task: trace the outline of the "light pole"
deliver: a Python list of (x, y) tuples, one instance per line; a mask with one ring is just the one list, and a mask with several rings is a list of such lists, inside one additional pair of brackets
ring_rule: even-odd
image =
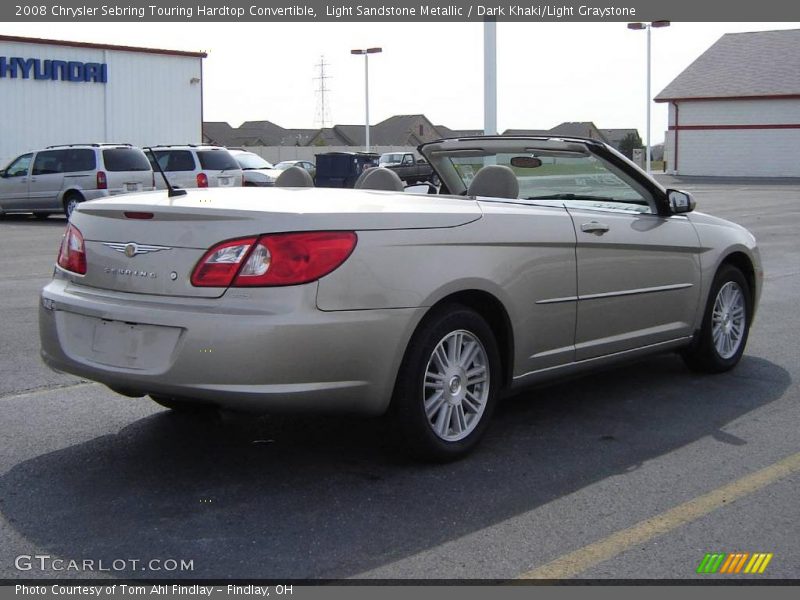
[(382, 48), (378, 47), (377, 48), (355, 49), (351, 50), (351, 54), (356, 55), (363, 55), (365, 60), (365, 142), (365, 151), (370, 152), (370, 132), (369, 109), (369, 79), (368, 58), (369, 54), (373, 54), (382, 52)]
[(638, 22), (628, 23), (627, 28), (634, 30), (640, 30), (645, 29), (647, 32), (647, 58), (646, 111), (646, 173), (651, 174), (651, 28), (670, 27), (670, 21), (662, 20), (646, 23)]

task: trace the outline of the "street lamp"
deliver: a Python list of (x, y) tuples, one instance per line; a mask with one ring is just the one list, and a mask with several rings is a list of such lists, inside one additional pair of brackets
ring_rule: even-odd
[(356, 55), (363, 55), (365, 60), (365, 114), (365, 151), (370, 152), (370, 132), (369, 109), (369, 91), (368, 58), (369, 54), (373, 54), (382, 52), (382, 48), (378, 47), (377, 48), (355, 49), (351, 50), (351, 54)]
[(651, 28), (658, 28), (670, 26), (670, 21), (662, 20), (646, 23), (638, 22), (628, 23), (627, 27), (632, 30), (638, 30), (647, 29), (647, 74), (646, 107), (646, 138), (647, 142), (646, 151), (646, 170), (649, 175), (651, 172), (651, 32)]

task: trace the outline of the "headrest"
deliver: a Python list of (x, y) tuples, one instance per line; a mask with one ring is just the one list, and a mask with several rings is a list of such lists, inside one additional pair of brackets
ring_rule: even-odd
[(282, 173), (276, 178), (274, 186), (278, 187), (313, 187), (314, 183), (310, 174), (303, 168), (296, 166), (292, 166), (280, 172)]
[(518, 198), (519, 192), (519, 184), (516, 176), (510, 167), (502, 165), (487, 165), (480, 169), (471, 182), (467, 191), (467, 196), (481, 196), (514, 199)]
[(383, 167), (378, 167), (369, 170), (356, 182), (355, 187), (359, 189), (365, 189), (391, 191), (404, 191), (404, 185), (401, 179), (393, 170)]

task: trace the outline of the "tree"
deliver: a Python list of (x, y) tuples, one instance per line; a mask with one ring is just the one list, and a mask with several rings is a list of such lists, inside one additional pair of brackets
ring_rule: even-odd
[(637, 131), (632, 133), (628, 133), (620, 142), (619, 151), (627, 157), (627, 158), (632, 159), (634, 149), (643, 147), (642, 141)]

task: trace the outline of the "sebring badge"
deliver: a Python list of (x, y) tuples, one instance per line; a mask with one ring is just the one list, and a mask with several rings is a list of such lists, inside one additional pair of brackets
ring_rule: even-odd
[(131, 258), (140, 254), (144, 254), (156, 252), (163, 250), (171, 250), (171, 247), (138, 244), (134, 242), (130, 242), (128, 243), (104, 243), (103, 245), (107, 246), (120, 253), (122, 253)]

